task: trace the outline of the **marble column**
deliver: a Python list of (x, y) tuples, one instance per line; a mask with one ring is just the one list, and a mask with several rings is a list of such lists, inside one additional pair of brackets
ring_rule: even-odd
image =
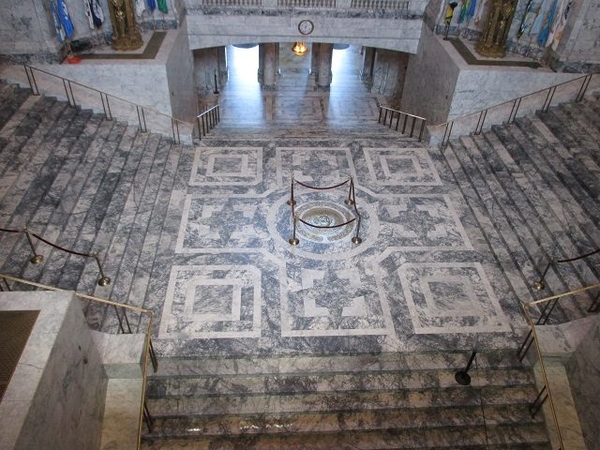
[(216, 47), (217, 64), (217, 68), (219, 76), (219, 81), (222, 86), (225, 83), (228, 77), (228, 67), (226, 50), (226, 46)]
[(311, 51), (310, 53), (311, 57), (310, 74), (315, 76), (316, 77), (318, 76), (319, 56), (319, 43), (315, 43), (311, 45)]
[(271, 90), (275, 90), (276, 86), (279, 60), (278, 56), (279, 50), (279, 43), (265, 43), (259, 45), (259, 68), (258, 79), (259, 83), (263, 89)]
[(362, 66), (360, 74), (361, 80), (371, 89), (373, 82), (373, 74), (375, 59), (376, 52), (376, 48), (372, 47), (362, 47)]
[(319, 46), (318, 64), (317, 73), (317, 88), (323, 90), (328, 90), (330, 87), (332, 79), (332, 73), (331, 69), (332, 67), (333, 45), (326, 43), (313, 44), (313, 46)]

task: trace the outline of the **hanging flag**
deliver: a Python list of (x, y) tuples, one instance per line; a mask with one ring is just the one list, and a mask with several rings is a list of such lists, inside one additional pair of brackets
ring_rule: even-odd
[(93, 22), (96, 28), (100, 28), (104, 21), (104, 16), (103, 11), (99, 2), (99, 0), (89, 0), (90, 8), (92, 16)]
[(168, 9), (166, 0), (157, 0), (158, 8), (162, 13), (168, 13)]
[(469, 9), (469, 0), (462, 0), (461, 2), (460, 15), (459, 13), (458, 23), (461, 24), (467, 17), (467, 13)]
[(540, 47), (545, 47), (548, 40), (549, 32), (550, 34), (550, 29), (554, 21), (558, 2), (558, 0), (554, 0), (551, 8), (545, 20), (542, 28), (539, 34), (538, 39), (538, 43)]
[(65, 38), (69, 38), (73, 35), (74, 27), (69, 14), (65, 0), (58, 0), (57, 6), (58, 14), (63, 31), (64, 29)]
[(471, 0), (469, 3), (469, 7), (467, 13), (469, 20), (475, 16), (477, 5), (477, 0)]
[(146, 0), (147, 2), (148, 8), (152, 13), (156, 8), (156, 1), (154, 0)]
[(50, 0), (50, 6), (53, 18), (55, 28), (55, 32), (58, 40), (62, 43), (64, 41), (65, 37), (64, 31), (61, 23), (57, 5), (54, 0)]
[(135, 0), (135, 8), (136, 16), (138, 17), (142, 17), (144, 10), (145, 12), (146, 7), (145, 0)]
[(563, 34), (563, 31), (567, 23), (568, 15), (572, 5), (572, 0), (562, 0), (560, 10), (552, 30), (548, 45), (552, 46), (553, 50), (556, 50), (561, 39)]

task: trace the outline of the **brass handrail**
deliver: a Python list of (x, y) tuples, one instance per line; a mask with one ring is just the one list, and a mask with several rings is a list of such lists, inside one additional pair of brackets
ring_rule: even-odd
[(186, 125), (191, 127), (193, 133), (195, 125), (176, 118), (149, 107), (140, 105), (133, 102), (86, 85), (81, 83), (30, 65), (24, 64), (23, 66), (33, 95), (40, 95), (40, 91), (37, 84), (34, 74), (34, 70), (58, 79), (62, 81), (68, 103), (72, 108), (77, 106), (73, 92), (72, 86), (75, 85), (88, 90), (96, 92), (99, 95), (106, 120), (114, 120), (110, 106), (109, 98), (123, 102), (130, 105), (136, 109), (139, 127), (142, 133), (148, 132), (145, 111), (149, 111), (164, 118), (169, 120), (171, 124), (171, 131), (174, 142), (180, 144), (181, 142), (179, 130), (180, 125)]
[[(408, 113), (385, 106), (379, 104), (379, 110), (378, 123), (382, 123), (384, 126), (387, 125), (388, 112), (390, 115), (388, 128), (391, 128), (395, 117), (396, 119), (395, 131), (399, 131), (403, 134), (406, 134), (406, 128), (408, 123), (408, 119), (411, 118), (412, 120), (409, 137), (413, 137), (417, 121), (420, 121), (420, 128), (418, 136), (418, 141), (422, 140), (427, 121), (425, 118)], [(400, 119), (404, 117), (403, 125), (401, 130), (399, 130)]]
[[(532, 413), (533, 417), (539, 410), (545, 401), (548, 400), (551, 414), (555, 427), (560, 446), (560, 449), (564, 449), (564, 445), (561, 431), (551, 389), (550, 386), (542, 354), (534, 324), (532, 319), (527, 311), (527, 306), (530, 304), (521, 304), (526, 319), (529, 324), (532, 340), (535, 344), (536, 351), (544, 384), (544, 388), (539, 392), (538, 397), (533, 401), (532, 408), (536, 409)], [(546, 396), (541, 399), (542, 395)]]
[[(143, 425), (143, 421), (147, 419), (147, 425), (150, 429), (152, 420), (150, 416), (146, 416), (147, 409), (146, 406), (146, 396), (147, 374), (148, 358), (151, 362), (155, 373), (158, 367), (156, 357), (152, 343), (151, 336), (154, 319), (154, 312), (151, 310), (126, 304), (120, 303), (86, 294), (79, 293), (74, 290), (74, 295), (79, 298), (113, 306), (131, 310), (139, 313), (148, 315), (148, 324), (145, 331), (145, 350), (143, 354), (142, 365), (142, 388), (138, 420), (137, 441), (137, 449), (141, 449), (141, 437)], [(7, 280), (32, 286), (45, 290), (65, 292), (66, 290), (23, 279), (6, 274), (0, 273), (0, 276), (8, 286)]]
[(580, 102), (584, 97), (586, 91), (594, 75), (600, 75), (600, 72), (594, 72), (544, 88), (516, 98), (490, 106), (486, 109), (462, 115), (436, 125), (430, 125), (429, 129), (431, 135), (431, 130), (444, 128), (444, 134), (439, 145), (442, 149), (448, 145), (454, 124), (457, 121), (479, 115), (473, 134), (478, 135), (482, 133), (484, 124), (488, 113), (491, 110), (512, 104), (511, 110), (506, 123), (513, 123), (517, 115), (523, 99), (546, 92), (547, 92), (541, 111), (546, 113), (550, 107), (557, 88), (564, 85), (571, 84), (581, 81), (583, 81), (575, 98), (575, 102)]

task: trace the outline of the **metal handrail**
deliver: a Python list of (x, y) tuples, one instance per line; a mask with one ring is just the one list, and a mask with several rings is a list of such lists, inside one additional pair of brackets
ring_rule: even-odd
[(193, 131), (195, 124), (180, 120), (149, 107), (141, 105), (111, 94), (107, 93), (73, 80), (49, 72), (39, 68), (24, 64), (23, 66), (33, 95), (40, 95), (40, 91), (34, 73), (36, 71), (55, 78), (62, 81), (68, 103), (72, 107), (76, 107), (77, 105), (73, 91), (73, 85), (95, 92), (99, 95), (106, 120), (113, 120), (113, 116), (110, 105), (109, 99), (113, 99), (127, 104), (135, 108), (137, 114), (138, 124), (142, 133), (148, 132), (146, 117), (146, 111), (149, 111), (156, 115), (161, 116), (171, 122), (171, 132), (173, 139), (176, 144), (180, 144), (181, 142), (179, 131), (180, 126), (189, 126)]
[[(137, 449), (141, 449), (141, 438), (143, 423), (146, 419), (146, 424), (150, 429), (152, 420), (147, 410), (146, 403), (147, 367), (149, 358), (155, 373), (158, 368), (157, 358), (152, 343), (151, 336), (154, 319), (154, 312), (151, 310), (126, 304), (120, 303), (86, 294), (79, 293), (74, 290), (74, 295), (82, 299), (113, 306), (115, 308), (122, 308), (148, 315), (148, 325), (145, 331), (145, 350), (142, 361), (142, 391), (141, 393), (137, 437)], [(1, 273), (0, 276), (8, 286), (7, 280), (32, 286), (45, 290), (65, 292), (65, 290)]]
[(513, 123), (516, 117), (524, 99), (546, 92), (541, 112), (546, 112), (549, 110), (557, 88), (566, 85), (575, 83), (581, 81), (581, 85), (575, 98), (575, 102), (581, 102), (594, 75), (600, 75), (600, 71), (588, 74), (556, 84), (507, 101), (496, 104), (480, 111), (462, 115), (437, 125), (430, 125), (428, 128), (431, 134), (433, 129), (444, 129), (444, 133), (439, 146), (444, 149), (449, 143), (455, 122), (472, 117), (479, 116), (473, 134), (478, 135), (483, 131), (483, 127), (489, 111), (511, 105), (510, 112), (507, 119), (508, 124)]
[[(388, 124), (387, 120), (389, 115), (389, 123), (388, 127), (391, 128), (395, 117), (396, 119), (395, 131), (399, 131), (403, 134), (406, 134), (406, 128), (408, 124), (408, 119), (412, 118), (410, 129), (409, 137), (413, 137), (417, 121), (420, 121), (420, 128), (418, 136), (418, 141), (422, 140), (427, 121), (425, 118), (408, 113), (385, 106), (379, 105), (379, 110), (378, 123), (382, 123), (384, 126)], [(403, 129), (399, 130), (400, 119), (404, 117), (402, 128)]]
[(549, 401), (550, 409), (561, 446), (564, 449), (564, 445), (552, 396), (552, 391), (550, 387), (536, 330), (536, 327), (542, 325), (539, 321), (535, 322), (530, 310), (536, 306), (546, 304), (554, 304), (561, 299), (577, 294), (600, 288), (600, 284), (596, 284), (587, 287), (575, 289), (570, 291), (525, 303), (519, 303), (529, 326), (529, 330), (522, 344), (516, 354), (521, 362), (524, 359), (533, 343), (535, 345), (537, 356), (540, 362), (540, 368), (545, 386), (540, 392), (532, 407), (536, 410), (531, 414), (536, 414), (547, 398)]
[(527, 311), (527, 304), (521, 304), (526, 319), (529, 324), (532, 340), (535, 344), (536, 352), (539, 361), (544, 387), (539, 392), (530, 409), (532, 416), (534, 416), (548, 399), (552, 419), (555, 427), (560, 447), (559, 449), (565, 449), (564, 445), (553, 397), (552, 390), (551, 390), (539, 342), (532, 319)]
[(198, 127), (198, 138), (200, 140), (210, 132), (220, 121), (220, 108), (219, 104), (218, 104), (208, 109), (196, 116), (196, 123)]

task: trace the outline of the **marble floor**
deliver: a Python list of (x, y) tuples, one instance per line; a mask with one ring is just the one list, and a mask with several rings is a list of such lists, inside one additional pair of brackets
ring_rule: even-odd
[[(160, 321), (155, 344), (159, 353), (164, 356), (314, 354), (440, 350), (469, 350), (474, 347), (515, 348), (524, 324), (517, 302), (482, 239), (453, 183), (439, 151), (393, 133), (376, 123), (377, 100), (359, 81), (360, 49), (355, 47), (334, 51), (333, 80), (330, 92), (317, 91), (309, 71), (310, 57), (297, 58), (282, 48), (281, 75), (277, 91), (261, 91), (256, 81), (257, 49), (229, 48), (230, 81), (221, 89), (222, 127), (229, 132), (228, 122), (236, 121), (236, 135), (219, 131), (180, 156), (186, 169), (173, 192), (170, 209), (180, 209), (181, 217), (174, 217), (177, 236), (161, 270), (155, 271), (158, 303), (146, 304), (157, 311)], [(244, 135), (244, 130), (286, 130), (294, 124), (293, 136)], [(293, 178), (298, 245), (289, 245), (293, 234), (292, 208), (288, 205)], [(347, 205), (351, 179), (355, 187), (356, 205)], [(356, 133), (339, 131), (350, 123), (361, 130)], [(325, 224), (336, 228), (314, 228)], [(351, 241), (359, 235), (361, 244)]]

